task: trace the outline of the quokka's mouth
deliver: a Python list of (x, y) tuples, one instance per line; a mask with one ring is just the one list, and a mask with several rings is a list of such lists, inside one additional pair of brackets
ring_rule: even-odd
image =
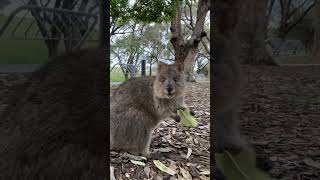
[(174, 97), (174, 93), (167, 93), (168, 98), (173, 98)]

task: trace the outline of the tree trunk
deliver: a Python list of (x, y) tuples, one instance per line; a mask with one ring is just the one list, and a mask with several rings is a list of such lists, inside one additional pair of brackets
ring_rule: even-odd
[(320, 60), (320, 3), (319, 3), (314, 7), (313, 12), (313, 19), (314, 35), (312, 49), (312, 54), (314, 59), (320, 61), (319, 58)]
[(46, 40), (46, 44), (48, 51), (48, 55), (50, 58), (54, 57), (58, 55), (58, 50), (59, 40)]
[(129, 73), (127, 69), (125, 69), (121, 68), (125, 78), (125, 80), (126, 82), (129, 78), (128, 79)]
[[(110, 6), (109, 5), (108, 1), (103, 0), (99, 0), (99, 20), (99, 46), (101, 47), (105, 47), (109, 46), (109, 39), (106, 37), (108, 37), (109, 29), (108, 29), (110, 25), (110, 18), (108, 17), (109, 13), (109, 8), (105, 8)], [(110, 35), (111, 37), (111, 34)]]
[(184, 62), (184, 71), (186, 76), (186, 80), (189, 82), (194, 82), (196, 81), (194, 71), (194, 67), (195, 61), (197, 54), (197, 48), (196, 48), (192, 47), (194, 48), (189, 48), (188, 54), (187, 54), (185, 59)]
[(189, 82), (195, 81), (194, 70), (194, 66), (197, 53), (198, 46), (201, 39), (206, 35), (203, 31), (204, 24), (207, 13), (209, 9), (209, 0), (199, 0), (198, 4), (197, 15), (197, 20), (194, 26), (194, 28), (190, 39), (186, 41), (184, 40), (181, 29), (181, 19), (182, 3), (180, 2), (177, 10), (176, 17), (172, 20), (170, 29), (172, 33), (171, 42), (172, 43), (175, 55), (175, 59), (177, 63), (184, 63), (184, 71), (186, 75), (186, 80)]
[(244, 7), (238, 16), (246, 18), (240, 18), (241, 22), (239, 24), (239, 36), (241, 44), (241, 53), (240, 60), (242, 64), (266, 65), (276, 65), (276, 63), (266, 49), (266, 45), (265, 38), (266, 40), (267, 22), (266, 10), (267, 8), (267, 0), (260, 0), (254, 3), (249, 0), (243, 0)]
[(214, 56), (213, 67), (214, 74), (213, 81), (214, 83), (213, 88), (214, 124), (211, 130), (214, 134), (216, 152), (222, 152), (226, 150), (232, 149), (232, 147), (242, 149), (246, 147), (246, 142), (242, 137), (240, 131), (240, 118), (239, 114), (241, 86), (241, 74), (240, 63), (238, 59), (239, 55), (239, 41), (237, 31), (238, 25), (240, 24), (238, 20), (240, 10), (242, 6), (242, 1), (238, 0), (231, 0), (227, 1), (221, 0), (215, 0), (214, 9), (214, 21), (215, 33), (213, 37), (214, 46), (213, 55)]

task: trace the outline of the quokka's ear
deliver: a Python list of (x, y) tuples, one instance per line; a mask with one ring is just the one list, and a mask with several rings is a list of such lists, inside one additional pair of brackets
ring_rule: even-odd
[(157, 66), (158, 73), (164, 66), (165, 66), (168, 65), (163, 62), (162, 61), (158, 61)]

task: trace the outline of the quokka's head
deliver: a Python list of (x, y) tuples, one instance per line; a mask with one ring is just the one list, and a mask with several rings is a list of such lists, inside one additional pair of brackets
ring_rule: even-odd
[(161, 63), (163, 62), (159, 62), (158, 64), (155, 82), (154, 85), (154, 92), (156, 96), (156, 97), (161, 98), (170, 99), (182, 96), (184, 94), (186, 83), (184, 75), (183, 66), (183, 64), (178, 63), (170, 64), (172, 65)]

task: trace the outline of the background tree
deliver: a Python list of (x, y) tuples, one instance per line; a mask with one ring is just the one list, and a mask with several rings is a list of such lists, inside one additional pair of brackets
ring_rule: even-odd
[(130, 0), (110, 0), (110, 13), (111, 17), (110, 24), (110, 36), (117, 34), (122, 34), (126, 31), (119, 31), (121, 27), (122, 27), (127, 23), (131, 21), (138, 23), (152, 23), (152, 22), (156, 23), (167, 22), (171, 20), (174, 16), (177, 4), (177, 0), (170, 0), (166, 1), (160, 0), (138, 0), (134, 1)]
[(320, 2), (318, 3), (317, 3), (314, 10), (313, 11), (313, 29), (314, 35), (313, 39), (312, 54), (315, 59), (319, 61), (320, 57)]
[(311, 9), (315, 6), (316, 2), (316, 0), (302, 0), (304, 1), (298, 0), (279, 0), (280, 8), (280, 25), (278, 35), (280, 38), (284, 39), (289, 32), (298, 24), (301, 22)]
[[(118, 38), (114, 39), (113, 40), (111, 48), (111, 59), (121, 64), (129, 64), (136, 65), (139, 63), (140, 57), (143, 51), (142, 49), (141, 42), (143, 27), (140, 27), (138, 24), (134, 23), (130, 25), (131, 31), (131, 32), (125, 35)], [(122, 70), (126, 80), (127, 79), (129, 74), (128, 69), (120, 69)]]
[(171, 47), (167, 47), (166, 43), (167, 43), (166, 39), (168, 35), (166, 32), (167, 28), (168, 27), (164, 24), (155, 24), (151, 25), (146, 25), (145, 32), (142, 39), (141, 44), (142, 42), (143, 49), (145, 56), (143, 56), (147, 59), (145, 59), (149, 65), (149, 75), (152, 75), (152, 66), (161, 59), (164, 59), (165, 55), (164, 52), (166, 48), (170, 48)]
[[(239, 19), (239, 26), (238, 30), (239, 36), (241, 43), (241, 54), (240, 59), (241, 63), (248, 64), (276, 65), (274, 60), (271, 56), (266, 49), (266, 43), (265, 41), (267, 37), (267, 25), (268, 21), (267, 20), (271, 14), (270, 10), (267, 11), (268, 4), (268, 0), (260, 0), (254, 3), (249, 0), (242, 0), (243, 6), (242, 11), (239, 11), (239, 16), (244, 18)], [(271, 1), (269, 4), (269, 8), (272, 8), (273, 5)]]
[(194, 72), (194, 65), (195, 61), (198, 51), (199, 44), (202, 40), (207, 34), (204, 30), (204, 26), (208, 11), (209, 11), (209, 0), (199, 0), (197, 9), (196, 14), (196, 18), (194, 18), (192, 14), (193, 14), (192, 7), (191, 3), (197, 1), (190, 1), (186, 0), (184, 5), (187, 5), (189, 9), (189, 24), (185, 23), (187, 27), (191, 29), (192, 33), (191, 33), (190, 37), (184, 37), (182, 29), (182, 25), (181, 21), (184, 2), (183, 1), (179, 1), (175, 18), (171, 21), (171, 25), (170, 29), (172, 34), (171, 41), (174, 50), (175, 56), (176, 61), (184, 64), (184, 70), (186, 74), (187, 81), (195, 81)]
[[(146, 24), (128, 23), (120, 28), (119, 27), (120, 32), (124, 27), (126, 29), (126, 33), (122, 34), (118, 34), (111, 37), (111, 56), (114, 63), (120, 63), (138, 65), (140, 64), (141, 60), (146, 60), (149, 67), (149, 73), (151, 76), (152, 70), (152, 65), (161, 60), (170, 60), (171, 56), (170, 51), (171, 47), (167, 47), (167, 43), (166, 37), (168, 36), (166, 32), (168, 25), (164, 24), (156, 24), (154, 23), (150, 24)], [(125, 75), (126, 79), (128, 77)]]
[[(239, 28), (239, 36), (242, 44), (241, 51), (241, 62), (247, 64), (252, 64), (275, 65), (276, 63), (270, 51), (266, 50), (266, 41), (275, 37), (278, 37), (284, 41), (288, 39), (295, 39), (299, 40), (305, 44), (306, 48), (312, 50), (313, 42), (314, 29), (310, 19), (307, 18), (317, 2), (316, 0), (263, 0), (253, 3), (249, 0), (243, 0), (244, 7), (239, 15), (245, 17), (240, 19), (241, 20)], [(276, 49), (280, 47), (272, 47)]]
[(116, 34), (124, 34), (119, 32), (118, 32), (120, 28), (124, 26), (130, 19), (132, 11), (129, 6), (129, 1), (127, 0), (111, 0), (110, 3), (110, 36), (112, 36)]
[[(169, 21), (171, 21), (171, 25), (170, 29), (171, 33), (171, 45), (164, 45), (167, 49), (160, 53), (155, 54), (165, 54), (169, 57), (166, 59), (171, 59), (170, 55), (173, 51), (175, 61), (184, 63), (185, 69), (188, 81), (195, 81), (194, 72), (194, 67), (195, 61), (198, 51), (199, 43), (202, 42), (200, 46), (203, 46), (208, 54), (209, 50), (209, 36), (204, 41), (203, 39), (206, 35), (204, 28), (205, 21), (208, 20), (207, 13), (209, 9), (209, 0), (174, 0), (170, 1), (156, 0), (153, 1), (149, 0), (138, 0), (131, 4), (127, 1), (123, 0), (122, 1), (114, 0), (112, 4), (111, 11), (112, 20), (111, 25), (111, 35), (120, 34), (125, 34), (127, 30), (125, 27), (126, 22), (132, 21), (145, 24), (150, 23), (165, 24)], [(154, 53), (149, 52), (150, 56), (148, 57), (155, 57)], [(125, 10), (128, 13), (120, 13)], [(209, 30), (208, 26), (205, 30)], [(160, 52), (159, 48), (156, 52)], [(123, 9), (119, 8), (123, 6)]]

